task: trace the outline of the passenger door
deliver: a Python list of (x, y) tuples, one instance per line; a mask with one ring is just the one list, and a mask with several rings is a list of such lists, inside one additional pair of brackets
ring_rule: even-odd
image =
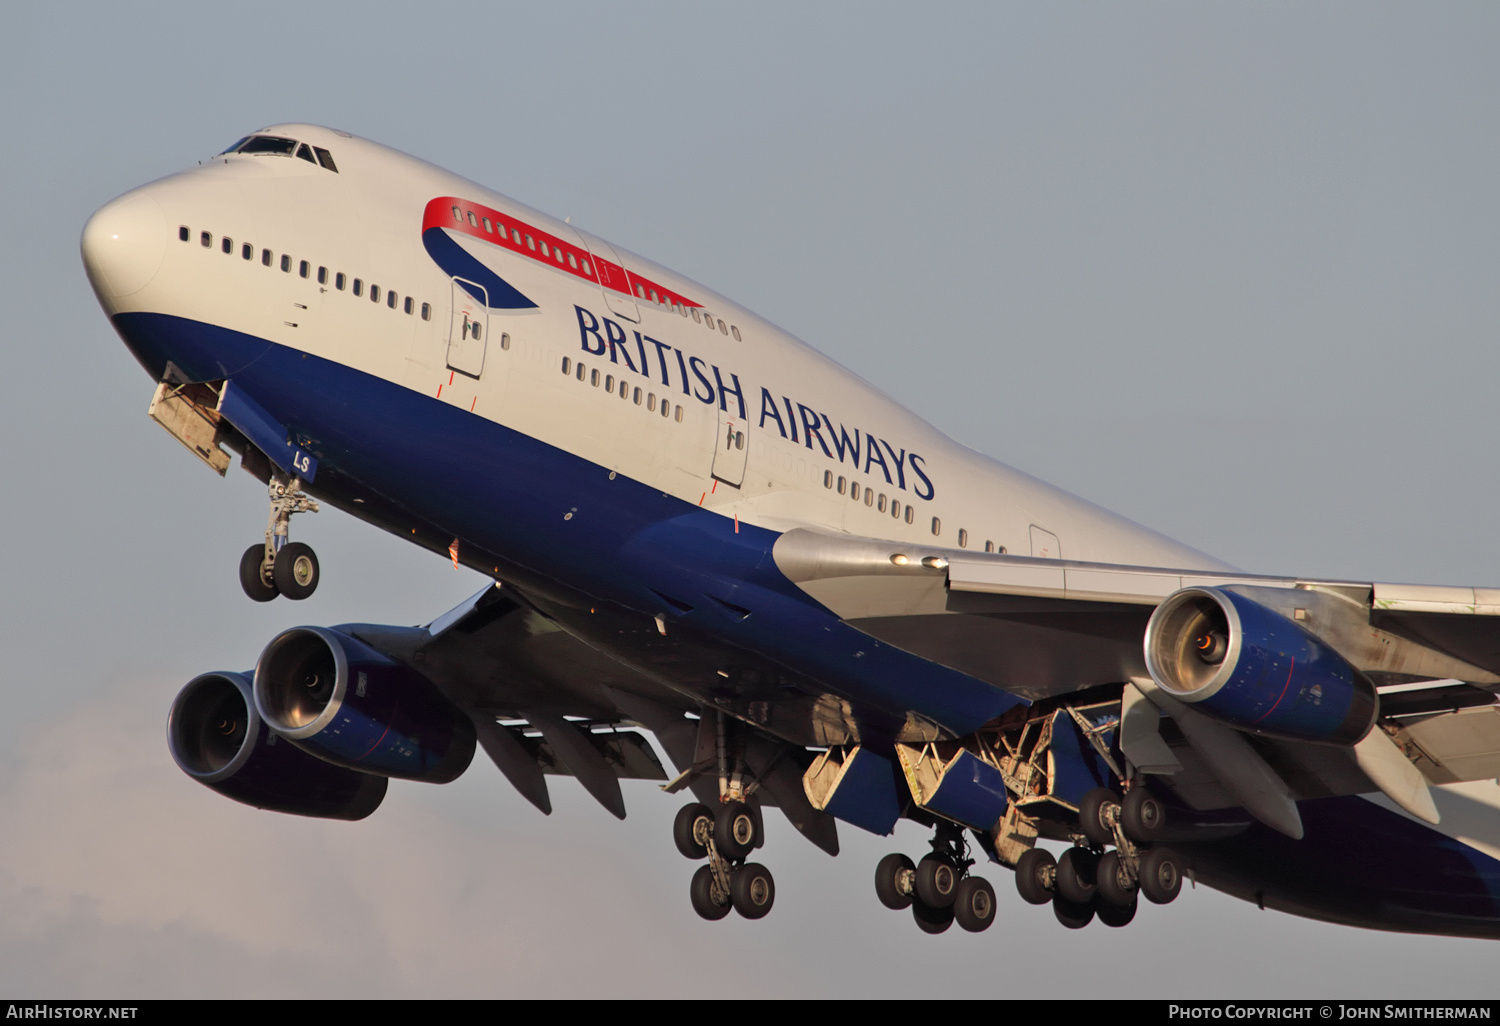
[(483, 369), (488, 339), (488, 316), (487, 293), (483, 286), (455, 276), (451, 283), (452, 298), (447, 360), (447, 365), (450, 369), (476, 379), (480, 377)]
[(743, 484), (748, 454), (746, 421), (721, 408), (718, 417), (718, 433), (712, 469), (712, 477), (738, 489)]

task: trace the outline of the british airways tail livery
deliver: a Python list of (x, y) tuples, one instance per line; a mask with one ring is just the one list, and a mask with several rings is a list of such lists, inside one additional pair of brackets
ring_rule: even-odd
[(315, 552), (289, 537), (292, 517), (331, 505), (493, 578), (494, 584), (423, 629), (360, 624), (293, 627), (270, 640), (253, 669), (205, 673), (186, 684), (169, 712), (169, 746), (183, 772), (231, 799), (282, 813), (354, 820), (376, 812), (391, 777), (445, 783), (468, 769), (477, 745), (530, 802), (550, 812), (547, 775), (570, 775), (616, 816), (625, 816), (619, 779), (655, 779), (695, 797), (676, 817), (674, 843), (692, 861), (691, 906), (704, 918), (765, 916), (776, 898), (772, 874), (756, 860), (770, 807), (820, 849), (838, 853), (837, 821), (884, 836), (904, 817), (933, 829), (930, 853), (887, 856), (875, 870), (878, 899), (928, 932), (989, 927), (997, 904), (979, 863), (1008, 867), (1022, 896), (1072, 928), (1130, 923), (1139, 901), (1172, 902), (1185, 875), (1260, 905), (1324, 920), (1408, 932), (1500, 937), (1500, 814), (1463, 785), (1500, 776), (1500, 590), (1254, 576), (1228, 566), (954, 443), (859, 378), (725, 297), (586, 232), (407, 155), (327, 128), (289, 123), (253, 133), (205, 163), (128, 193), (97, 211), (82, 232), (83, 261), (101, 306), (156, 386), (149, 415), (221, 476), (235, 454), (270, 490), (266, 534), (244, 552), (239, 581), (251, 600), (305, 599), (320, 580)]

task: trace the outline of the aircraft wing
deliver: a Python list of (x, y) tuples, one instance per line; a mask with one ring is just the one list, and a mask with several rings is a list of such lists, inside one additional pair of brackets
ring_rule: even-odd
[[(1169, 596), (1187, 587), (1235, 591), (1295, 622), (1328, 644), (1379, 688), (1381, 728), (1429, 783), (1451, 783), (1500, 775), (1500, 709), (1492, 692), (1500, 689), (1500, 589), (1418, 586), (1099, 564), (920, 547), (801, 529), (783, 534), (773, 553), (780, 568), (803, 590), (854, 627), (882, 641), (1040, 702), (1099, 686), (1127, 682), (1121, 743), (1133, 763), (1170, 776), (1172, 789), (1194, 809), (1218, 809), (1253, 804), (1224, 781), (1245, 774), (1219, 763), (1224, 750), (1241, 742), (1153, 685), (1142, 643), (1153, 612)], [(1421, 780), (1389, 759), (1384, 742), (1346, 747), (1256, 736), (1253, 747), (1287, 785), (1281, 796), (1293, 800), (1384, 790), (1421, 816), (1427, 812)], [(1135, 718), (1139, 728), (1129, 729), (1131, 698), (1150, 698)]]
[[(1253, 590), (1258, 601), (1288, 610), (1288, 617), (1341, 629), (1335, 646), (1381, 684), (1452, 678), (1487, 687), (1500, 684), (1500, 589), (1416, 586), (1115, 565), (898, 545), (892, 542), (797, 529), (782, 534), (773, 552), (779, 568), (808, 594), (850, 624), (880, 640), (987, 681), (1033, 701), (1147, 674), (1141, 639), (1155, 606), (1175, 592), (1192, 586)], [(1358, 638), (1345, 638), (1350, 622), (1363, 620)]]
[[(700, 703), (671, 689), (650, 674), (602, 652), (557, 625), (514, 587), (488, 586), (426, 627), (405, 628), (355, 623), (339, 628), (423, 675), (473, 719), (480, 746), (517, 789), (544, 813), (552, 809), (544, 775), (572, 775), (617, 818), (626, 816), (619, 779), (668, 780), (668, 775), (646, 738), (635, 728), (650, 730), (679, 772), (667, 790), (691, 789), (701, 802), (717, 804), (714, 720), (700, 718)], [(761, 733), (745, 739), (744, 757), (758, 780), (761, 804), (780, 808), (795, 828), (831, 855), (839, 850), (834, 819), (809, 805), (800, 778), (811, 755)]]

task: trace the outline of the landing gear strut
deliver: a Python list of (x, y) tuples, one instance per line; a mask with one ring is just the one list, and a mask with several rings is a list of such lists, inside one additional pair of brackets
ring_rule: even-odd
[(264, 542), (246, 550), (240, 561), (240, 583), (247, 596), (256, 601), (270, 601), (279, 594), (295, 600), (305, 599), (313, 593), (319, 581), (319, 568), (316, 555), (309, 545), (288, 541), (289, 520), (294, 513), (319, 511), (319, 503), (302, 492), (300, 479), (278, 474), (269, 483), (270, 508)]
[(975, 860), (968, 857), (968, 847), (961, 828), (951, 823), (939, 823), (931, 843), (932, 852), (915, 865), (902, 853), (887, 855), (877, 866), (875, 880), (877, 894), (883, 905), (893, 910), (911, 908), (913, 917), (919, 928), (930, 934), (943, 933), (955, 921), (966, 931), (978, 932), (988, 928), (994, 920), (996, 905), (995, 890), (985, 879), (969, 875)]
[(690, 889), (691, 905), (700, 916), (711, 921), (723, 918), (732, 908), (746, 919), (758, 919), (769, 913), (775, 898), (775, 881), (766, 866), (746, 861), (753, 850), (763, 844), (762, 823), (758, 808), (748, 801), (756, 785), (745, 786), (743, 758), (736, 755), (732, 774), (723, 713), (718, 713), (716, 744), (719, 766), (720, 804), (716, 810), (696, 802), (679, 809), (673, 828), (674, 841), (680, 853), (692, 860), (709, 860), (695, 872)]

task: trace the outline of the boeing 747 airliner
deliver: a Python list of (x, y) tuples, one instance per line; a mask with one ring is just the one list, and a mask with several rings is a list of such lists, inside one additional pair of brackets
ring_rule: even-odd
[(619, 779), (655, 779), (693, 795), (673, 827), (678, 850), (699, 864), (688, 891), (698, 915), (763, 917), (776, 899), (772, 874), (756, 860), (769, 807), (828, 854), (838, 853), (837, 821), (885, 836), (902, 817), (932, 828), (930, 852), (890, 855), (874, 868), (877, 898), (930, 932), (987, 929), (997, 908), (982, 862), (1010, 868), (1021, 895), (1070, 927), (1129, 924), (1139, 901), (1172, 902), (1185, 876), (1266, 907), (1367, 928), (1500, 937), (1500, 815), (1464, 784), (1500, 776), (1500, 590), (1251, 576), (954, 443), (864, 381), (731, 300), (573, 226), (430, 164), (336, 130), (288, 123), (257, 131), (197, 166), (129, 192), (97, 211), (82, 232), (83, 263), (109, 321), (155, 384), (148, 414), (219, 475), (237, 458), (269, 488), (267, 527), (242, 558), (239, 583), (253, 601), (305, 599), (320, 581), (317, 554), (289, 537), (292, 518), (330, 505), (492, 578), (493, 584), (423, 629), (359, 624), (293, 627), (269, 641), (253, 670), (208, 672), (187, 683), (169, 712), (170, 752), (187, 775), (237, 802), (285, 813), (350, 820), (374, 814), (392, 777), (443, 783), (468, 769), (477, 745), (528, 800), (549, 812), (548, 775), (570, 775), (616, 816), (625, 816)]

